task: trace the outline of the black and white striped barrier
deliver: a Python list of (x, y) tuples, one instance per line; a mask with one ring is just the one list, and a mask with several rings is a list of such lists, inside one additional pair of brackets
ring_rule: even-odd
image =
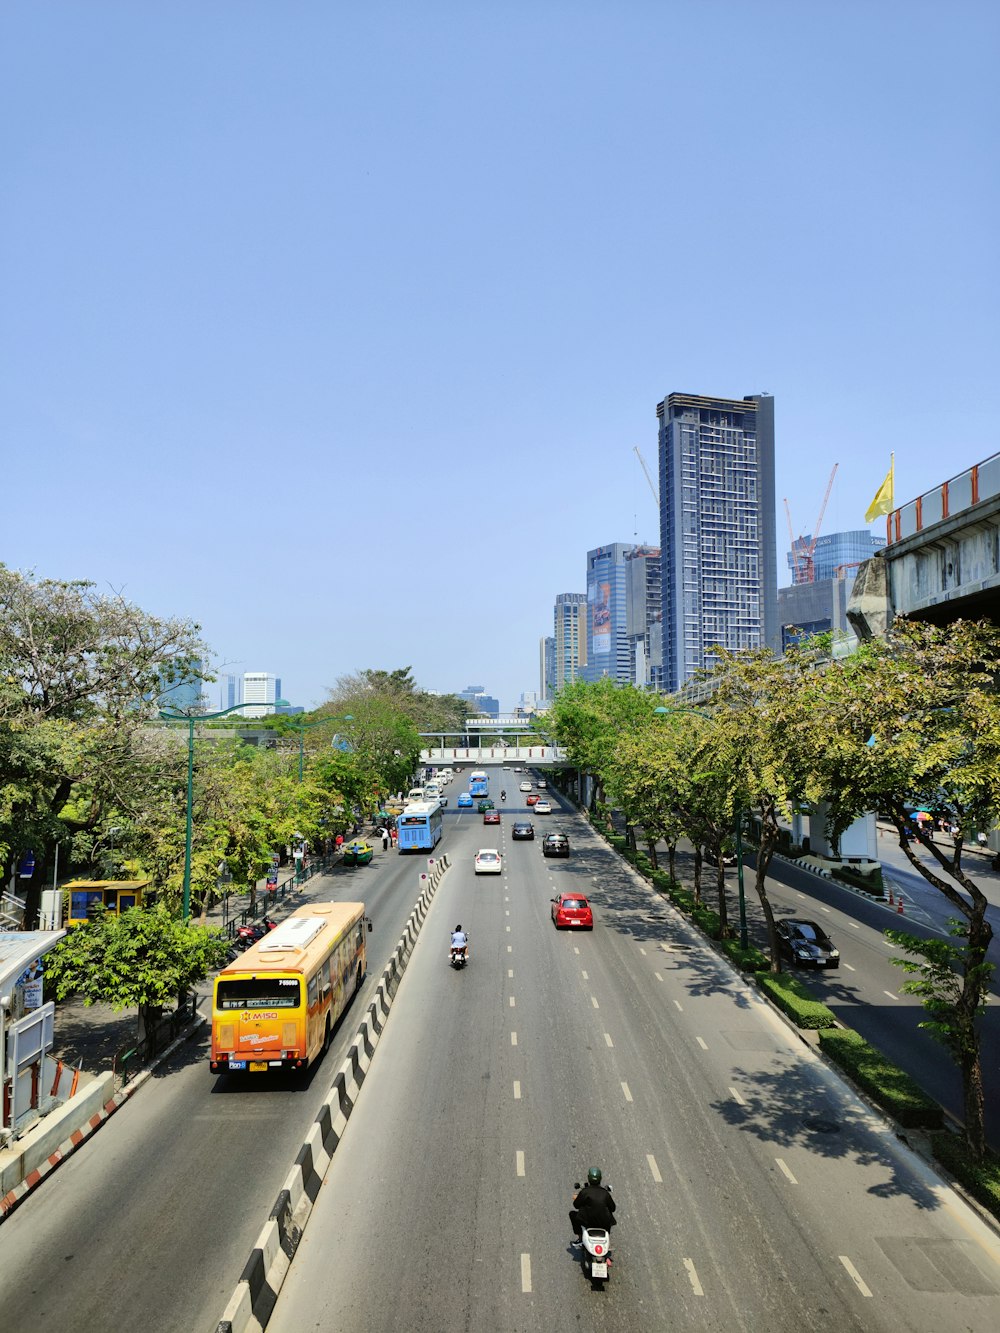
[(390, 1010), (397, 989), (436, 889), (449, 865), (447, 854), (428, 860), (428, 871), (420, 875), (420, 895), (407, 921), (404, 931), (389, 961), (351, 1047), (281, 1189), (217, 1329), (217, 1333), (256, 1333), (266, 1327), (325, 1175), (354, 1108)]

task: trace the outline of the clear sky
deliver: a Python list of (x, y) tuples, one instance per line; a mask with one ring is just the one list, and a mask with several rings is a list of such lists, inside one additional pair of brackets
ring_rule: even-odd
[(585, 589), (585, 551), (614, 541), (659, 540), (658, 515), (632, 446), (657, 470), (656, 403), (668, 393), (775, 394), (780, 582), (786, 582), (786, 495), (797, 534), (812, 531), (833, 463), (840, 465), (822, 530), (857, 529), (895, 451), (897, 504), (997, 451), (1000, 8), (993, 0), (503, 0), (118, 0), (8, 2), (0, 11), (0, 412), (3, 465), (0, 561), (51, 578), (88, 578), (157, 613), (194, 617), (227, 670), (273, 670), (291, 701), (313, 706), (343, 672), (410, 665), (420, 686), (444, 691), (481, 683), (507, 707), (538, 684), (538, 638), (551, 631), (554, 595)]

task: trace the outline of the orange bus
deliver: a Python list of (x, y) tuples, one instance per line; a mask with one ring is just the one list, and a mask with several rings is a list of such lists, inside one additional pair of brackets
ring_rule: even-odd
[(327, 1049), (332, 1029), (361, 985), (366, 968), (364, 903), (331, 902), (303, 905), (218, 974), (214, 983), (210, 1065), (212, 1072), (264, 1073), (280, 1069), (302, 1070)]

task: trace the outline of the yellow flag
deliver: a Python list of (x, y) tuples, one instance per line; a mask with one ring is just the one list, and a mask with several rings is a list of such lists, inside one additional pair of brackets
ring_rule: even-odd
[(865, 514), (865, 522), (870, 523), (878, 516), (890, 513), (894, 507), (894, 456), (888, 474), (879, 488)]

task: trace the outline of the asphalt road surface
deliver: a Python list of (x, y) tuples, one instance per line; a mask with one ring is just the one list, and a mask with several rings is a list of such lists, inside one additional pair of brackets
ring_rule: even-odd
[[(573, 814), (534, 817), (536, 828), (568, 831), (574, 848), (570, 861), (544, 862), (537, 843), (512, 843), (507, 832), (519, 809), (508, 800), (501, 835), (466, 816), (450, 826), (448, 849), (456, 862), (435, 897), (366, 1082), (281, 1294), (268, 1333), (488, 1330), (636, 1329), (759, 1330), (994, 1330), (1000, 1326), (1000, 1241), (844, 1087), (815, 1054), (659, 900), (633, 878)], [(575, 1258), (567, 1215), (573, 1183), (596, 1163), (619, 1200), (615, 1263), (606, 1289), (591, 1291)], [(563, 886), (590, 891), (598, 922), (592, 934), (556, 933), (549, 922), (549, 897)], [(459, 919), (471, 934), (472, 958), (462, 973), (447, 966), (447, 934)], [(503, 877), (473, 877), (471, 856), (484, 845), (499, 845), (506, 859)]]

